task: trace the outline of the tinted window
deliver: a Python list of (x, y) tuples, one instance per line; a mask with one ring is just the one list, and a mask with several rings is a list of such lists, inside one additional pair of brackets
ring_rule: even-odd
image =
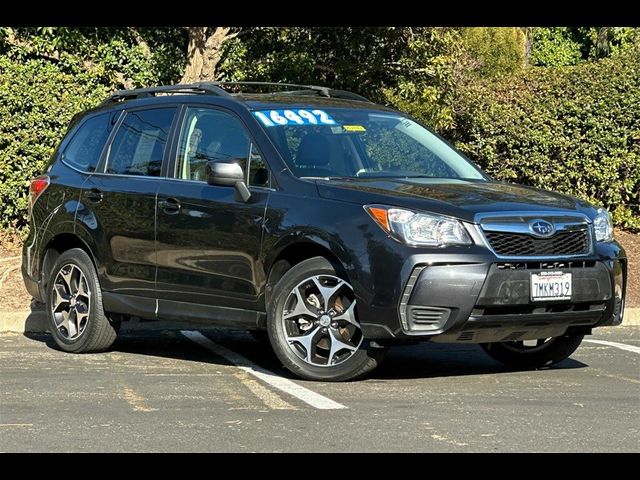
[(160, 176), (162, 161), (171, 125), (176, 108), (165, 108), (148, 110), (128, 112), (117, 132), (111, 147), (106, 169), (106, 173), (148, 176)]
[(111, 129), (111, 118), (112, 114), (105, 113), (90, 118), (82, 124), (64, 150), (62, 154), (62, 159), (68, 164), (83, 171), (90, 172), (94, 172), (98, 163)]
[(185, 116), (180, 137), (178, 152), (176, 177), (181, 179), (201, 181), (206, 181), (206, 164), (210, 161), (237, 161), (246, 173), (247, 158), (251, 157), (249, 177), (249, 184), (263, 186), (268, 185), (269, 178), (268, 171), (257, 148), (252, 142), (242, 123), (235, 116), (218, 110), (207, 108), (189, 108)]
[(252, 145), (250, 157), (251, 157), (249, 172), (249, 176), (248, 185), (253, 186), (270, 187), (270, 176), (268, 168), (262, 157), (253, 143)]

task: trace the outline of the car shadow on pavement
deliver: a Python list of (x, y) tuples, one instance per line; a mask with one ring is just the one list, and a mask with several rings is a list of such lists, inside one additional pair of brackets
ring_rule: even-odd
[[(446, 344), (422, 343), (415, 345), (392, 348), (384, 362), (371, 374), (362, 380), (369, 382), (429, 378), (499, 374), (522, 371), (526, 370), (505, 367), (484, 353), (479, 346), (471, 344)], [(123, 329), (110, 351), (136, 355), (148, 356), (221, 365), (232, 365), (229, 361), (195, 344), (182, 335), (178, 328), (145, 330), (137, 327), (133, 330)], [(257, 341), (246, 331), (211, 328), (199, 330), (215, 342), (243, 356), (261, 367), (287, 378), (299, 380), (285, 369), (268, 345)], [(584, 368), (589, 365), (571, 358), (544, 370), (560, 370)], [(25, 333), (26, 337), (45, 343), (49, 348), (60, 350), (49, 333)]]
[[(489, 357), (479, 345), (469, 344), (448, 344), (422, 343), (417, 345), (393, 349), (379, 368), (372, 373), (369, 380), (388, 380), (409, 379), (500, 374), (515, 372), (532, 371), (537, 369), (523, 369), (507, 367)], [(575, 359), (570, 358), (555, 365), (537, 370), (563, 370), (589, 367), (588, 365)]]

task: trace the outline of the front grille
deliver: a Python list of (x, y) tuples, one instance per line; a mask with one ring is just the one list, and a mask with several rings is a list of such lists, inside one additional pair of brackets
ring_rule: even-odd
[(551, 256), (574, 255), (583, 255), (589, 253), (589, 239), (587, 230), (577, 230), (575, 231), (562, 231), (549, 238), (537, 238), (527, 234), (489, 231), (485, 232), (486, 237), (496, 254), (504, 256), (516, 256), (520, 257), (533, 256)]

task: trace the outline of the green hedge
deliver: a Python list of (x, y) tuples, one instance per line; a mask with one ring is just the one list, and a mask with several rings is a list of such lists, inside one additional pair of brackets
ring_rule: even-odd
[(640, 229), (640, 57), (637, 53), (563, 68), (534, 67), (517, 74), (492, 82), (477, 83), (466, 88), (457, 107), (457, 124), (455, 139), (457, 146), (495, 178), (568, 193), (606, 207), (612, 212), (616, 225), (630, 229)]
[(95, 82), (90, 74), (82, 74), (75, 77), (64, 73), (50, 62), (42, 60), (19, 62), (0, 57), (0, 229), (10, 227), (22, 228), (26, 223), (29, 180), (40, 173), (63, 135), (72, 117), (76, 113), (92, 106), (107, 95), (106, 89)]

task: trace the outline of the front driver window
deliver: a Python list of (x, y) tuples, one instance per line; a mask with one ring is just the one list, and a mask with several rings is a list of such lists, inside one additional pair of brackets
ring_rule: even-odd
[(247, 159), (251, 157), (251, 170), (248, 181), (250, 185), (264, 186), (268, 184), (268, 172), (256, 147), (251, 141), (244, 127), (238, 119), (231, 114), (208, 108), (188, 108), (184, 120), (180, 136), (176, 169), (176, 177), (185, 180), (206, 181), (206, 166), (208, 161), (237, 161), (246, 173)]

